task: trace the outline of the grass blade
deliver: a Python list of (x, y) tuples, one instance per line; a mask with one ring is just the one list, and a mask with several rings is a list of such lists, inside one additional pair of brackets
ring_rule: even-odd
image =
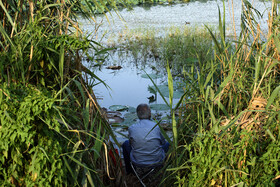
[(279, 95), (280, 91), (280, 86), (276, 87), (269, 98), (267, 103), (266, 110), (268, 110), (268, 109), (274, 101), (277, 96)]

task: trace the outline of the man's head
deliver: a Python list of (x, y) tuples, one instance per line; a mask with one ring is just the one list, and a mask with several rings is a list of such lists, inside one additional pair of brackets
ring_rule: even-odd
[(137, 107), (136, 112), (137, 110), (137, 115), (139, 119), (150, 119), (151, 117), (151, 112), (150, 107), (146, 104), (139, 104)]

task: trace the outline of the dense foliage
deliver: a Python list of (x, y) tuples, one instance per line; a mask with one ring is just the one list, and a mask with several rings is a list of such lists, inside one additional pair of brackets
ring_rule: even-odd
[(90, 36), (84, 36), (76, 21), (78, 12), (89, 19), (92, 14), (90, 6), (86, 7), (78, 1), (60, 1), (56, 2), (44, 1), (0, 1), (0, 89), (0, 115), (1, 119), (0, 126), (0, 163), (0, 183), (6, 186), (14, 185), (19, 186), (69, 186), (90, 185), (102, 186), (121, 182), (121, 166), (113, 163), (111, 158), (118, 159), (111, 142), (108, 140), (110, 135), (115, 138), (96, 101), (91, 85), (87, 82), (88, 78), (99, 80), (95, 75), (82, 64), (82, 57), (86, 57), (98, 65), (103, 59), (96, 56), (107, 52), (99, 44), (87, 38)]
[(279, 89), (279, 63), (280, 45), (278, 5), (273, 1), (268, 23), (268, 32), (264, 39), (261, 35), (256, 18), (260, 13), (247, 1), (243, 1), (243, 6), (241, 31), (239, 39), (236, 35), (234, 40), (226, 38), (224, 17), (220, 13), (219, 38), (215, 36), (214, 32), (209, 28), (215, 46), (213, 59), (205, 62), (200, 61), (198, 67), (194, 64), (192, 68), (184, 72), (186, 80), (186, 93), (187, 97), (182, 103), (181, 107), (178, 107), (180, 116), (173, 123), (173, 134), (178, 143), (174, 147), (167, 170), (165, 181), (173, 180), (179, 186), (191, 185), (236, 186), (279, 186), (280, 170), (280, 162), (279, 145), (280, 139), (279, 116)]
[(26, 185), (29, 186), (37, 185), (42, 186), (56, 186), (63, 183), (66, 179), (67, 174), (65, 165), (60, 157), (63, 152), (67, 142), (60, 141), (60, 136), (61, 126), (57, 120), (59, 116), (57, 111), (54, 105), (55, 99), (43, 93), (43, 92), (32, 86), (24, 87), (26, 86), (14, 85), (8, 87), (7, 84), (2, 84), (0, 90), (0, 114), (1, 118), (0, 143), (1, 160), (0, 169), (0, 183), (5, 186), (12, 183), (18, 186)]

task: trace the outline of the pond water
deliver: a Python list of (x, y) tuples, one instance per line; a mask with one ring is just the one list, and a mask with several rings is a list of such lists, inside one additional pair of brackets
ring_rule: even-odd
[[(186, 21), (192, 26), (201, 26), (208, 25), (217, 26), (219, 20), (218, 5), (220, 8), (222, 14), (223, 10), (223, 2), (218, 0), (219, 1), (200, 1), (196, 1), (182, 4), (164, 5), (155, 5), (134, 7), (132, 10), (124, 9), (118, 12), (119, 13), (112, 12), (105, 15), (100, 15), (96, 17), (96, 24), (102, 23), (102, 24), (98, 31), (97, 40), (103, 39), (102, 42), (110, 42), (110, 40), (114, 40), (117, 33), (122, 33), (125, 29), (144, 28), (154, 28), (159, 30), (158, 34), (160, 35), (164, 34), (167, 29), (172, 26), (180, 27), (184, 28)], [(240, 30), (240, 27), (242, 7), (242, 0), (230, 0), (225, 2), (225, 13), (227, 28), (227, 35), (233, 34), (233, 16), (236, 27), (237, 34)], [(271, 2), (255, 0), (249, 0), (256, 9), (263, 15), (263, 19), (259, 20), (260, 26), (266, 31), (266, 22), (268, 18), (268, 11), (271, 6)], [(82, 20), (85, 31), (92, 32), (94, 29), (93, 25)], [(105, 32), (106, 34), (105, 38), (103, 38)]]
[[(147, 28), (156, 28), (159, 36), (165, 34), (166, 32), (171, 26), (182, 27), (182, 28), (186, 26), (185, 22), (189, 22), (188, 26), (190, 27), (199, 26), (204, 27), (204, 25), (217, 26), (219, 21), (218, 16), (218, 5), (222, 11), (223, 4), (222, 1), (196, 1), (188, 3), (171, 5), (159, 5), (140, 7), (134, 7), (133, 10), (123, 9), (117, 13), (113, 12), (102, 15), (97, 16), (95, 25), (85, 20), (80, 21), (85, 32), (93, 32), (98, 25), (102, 23), (99, 28), (96, 36), (94, 36), (96, 40), (104, 44), (109, 44), (113, 41), (116, 41), (118, 35), (128, 29)], [(145, 73), (142, 69), (144, 68), (146, 72), (151, 73), (153, 72), (149, 65), (157, 63), (151, 60), (144, 62), (135, 62), (135, 59), (128, 56), (121, 58), (115, 53), (108, 58), (100, 71), (96, 71), (97, 76), (98, 76), (107, 83), (111, 90), (108, 90), (105, 86), (101, 85), (94, 87), (95, 92), (99, 100), (100, 105), (107, 108), (112, 105), (126, 105), (135, 107), (140, 103), (147, 103), (150, 101), (146, 99), (152, 95), (148, 90), (148, 85), (153, 85), (149, 79), (144, 79), (140, 76)], [(233, 7), (232, 6), (232, 0), (226, 2), (226, 11), (227, 35), (233, 35), (234, 31), (232, 24), (232, 12), (234, 12), (234, 16), (237, 33), (240, 29), (240, 18), (242, 7), (242, 0), (234, 0)], [(255, 8), (263, 14), (263, 19), (259, 20), (259, 22), (263, 31), (267, 31), (266, 24), (268, 11), (271, 6), (271, 2), (263, 2), (256, 0), (251, 1)], [(110, 65), (119, 65), (123, 67), (121, 70), (115, 70), (107, 69), (105, 68)], [(157, 103), (162, 103), (163, 101), (158, 97)]]
[[(119, 11), (118, 13), (112, 12), (106, 15), (100, 15), (96, 17), (96, 23), (89, 22), (83, 19), (80, 22), (85, 33), (93, 33), (98, 26), (98, 32), (93, 36), (95, 40), (105, 45), (109, 45), (118, 40), (118, 36), (130, 29), (147, 28), (147, 29), (154, 28), (157, 30), (157, 36), (163, 36), (171, 26), (185, 28), (188, 21), (188, 27), (203, 27), (205, 25), (217, 27), (219, 20), (218, 5), (222, 11), (223, 4), (222, 1), (196, 1), (191, 3), (168, 5), (159, 5), (140, 7), (134, 7), (133, 10), (124, 9)], [(113, 105), (123, 105), (135, 108), (139, 103), (150, 103), (149, 98), (154, 95), (148, 89), (149, 86), (154, 86), (150, 80), (141, 76), (146, 73), (159, 73), (152, 68), (157, 66), (157, 61), (150, 59), (144, 61), (138, 60), (122, 51), (119, 51), (109, 56), (100, 70), (94, 70), (97, 76), (103, 80), (111, 89), (107, 89), (102, 83), (93, 88), (99, 103), (103, 107), (108, 108)], [(233, 19), (233, 11), (234, 13), (234, 21), (236, 25), (236, 32), (240, 32), (240, 26), (242, 5), (241, 0), (229, 0), (226, 4), (226, 29), (227, 35), (231, 36), (234, 34)], [(262, 30), (266, 33), (266, 22), (268, 19), (268, 11), (271, 6), (271, 2), (263, 2), (255, 0), (251, 2), (254, 7), (262, 13), (263, 17), (259, 22)], [(163, 104), (164, 102), (160, 96), (157, 96), (155, 101), (150, 104)], [(162, 84), (166, 81), (166, 77), (154, 79), (156, 84)], [(118, 70), (107, 69), (106, 67), (113, 65), (121, 66), (122, 68)], [(119, 142), (123, 141), (125, 137), (121, 135), (117, 135)], [(121, 128), (116, 128), (114, 132), (121, 132)], [(127, 135), (127, 132), (122, 132), (122, 134)], [(175, 103), (179, 100), (176, 98)]]

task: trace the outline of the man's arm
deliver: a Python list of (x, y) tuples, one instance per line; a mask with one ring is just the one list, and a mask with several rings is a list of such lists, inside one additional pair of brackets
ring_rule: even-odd
[(161, 142), (161, 146), (162, 145), (166, 144), (166, 140), (165, 139), (159, 129), (160, 138)]
[(129, 127), (128, 130), (128, 138), (130, 145), (132, 145), (133, 137), (132, 139), (131, 132), (131, 127)]

